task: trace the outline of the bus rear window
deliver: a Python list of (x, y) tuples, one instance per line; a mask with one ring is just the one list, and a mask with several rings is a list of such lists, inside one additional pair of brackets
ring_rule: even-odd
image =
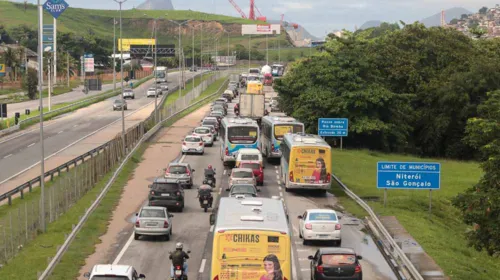
[(283, 140), (283, 138), (284, 134), (289, 133), (302, 133), (304, 132), (303, 125), (297, 124), (277, 124), (279, 125), (274, 125), (274, 136), (276, 140)]
[(252, 144), (256, 142), (258, 137), (258, 129), (255, 127), (232, 127), (228, 128), (228, 137), (227, 135), (229, 142), (230, 142), (234, 144)]

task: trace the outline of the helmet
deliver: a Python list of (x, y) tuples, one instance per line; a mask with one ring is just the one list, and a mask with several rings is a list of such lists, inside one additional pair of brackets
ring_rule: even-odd
[(213, 169), (212, 166), (213, 165), (208, 165), (208, 169)]
[(179, 242), (179, 243), (176, 244), (176, 250), (182, 250), (183, 248), (183, 244)]

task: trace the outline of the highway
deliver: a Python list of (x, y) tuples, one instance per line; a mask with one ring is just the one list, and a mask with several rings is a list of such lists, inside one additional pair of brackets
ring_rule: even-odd
[[(45, 157), (47, 158), (56, 153), (60, 152), (69, 146), (77, 143), (96, 131), (102, 130), (112, 123), (120, 122), (121, 116), (121, 111), (113, 111), (112, 105), (114, 100), (122, 97), (118, 95), (101, 102), (68, 114), (59, 117), (53, 120), (44, 123), (44, 133)], [(9, 178), (32, 167), (38, 163), (40, 159), (40, 151), (39, 124), (35, 126), (0, 139), (0, 179), (0, 193), (8, 191), (5, 186)], [(127, 99), (128, 109), (125, 113), (126, 116), (135, 114), (138, 110), (150, 104), (154, 104), (154, 98), (146, 98), (146, 90), (153, 84), (153, 79), (134, 89), (135, 95), (135, 100)], [(174, 87), (178, 84), (178, 73), (169, 73), (168, 84), (170, 89)], [(187, 79), (201, 72), (186, 72)], [(134, 124), (146, 117), (143, 115), (131, 119), (135, 120)], [(87, 151), (91, 149), (82, 150), (82, 154)], [(162, 97), (159, 95), (158, 103)], [(130, 127), (129, 122), (126, 127)]]
[[(140, 273), (145, 273), (147, 279), (167, 279), (170, 272), (170, 264), (168, 252), (173, 251), (177, 242), (183, 242), (185, 250), (191, 250), (188, 273), (189, 279), (210, 280), (211, 259), (213, 238), (213, 229), (208, 222), (211, 211), (204, 213), (198, 202), (196, 189), (201, 183), (203, 179), (203, 169), (211, 163), (217, 170), (217, 188), (213, 191), (215, 202), (219, 196), (227, 196), (226, 188), (228, 184), (229, 169), (223, 167), (219, 154), (219, 141), (212, 147), (206, 147), (204, 156), (194, 155), (188, 155), (180, 157), (179, 161), (188, 163), (195, 169), (194, 176), (195, 188), (186, 190), (185, 207), (183, 212), (173, 212), (173, 235), (169, 241), (160, 241), (154, 238), (142, 238), (138, 240), (133, 240), (133, 235), (129, 235), (121, 241), (120, 249), (109, 259), (109, 263), (133, 265)], [(313, 254), (322, 244), (304, 246), (298, 236), (298, 215), (303, 213), (306, 209), (315, 208), (333, 207), (337, 204), (335, 199), (330, 193), (326, 196), (316, 196), (309, 193), (289, 193), (283, 191), (278, 178), (278, 168), (279, 162), (266, 164), (264, 179), (264, 184), (259, 195), (265, 197), (279, 196), (283, 198), (289, 210), (290, 222), (290, 231), (292, 235), (292, 249), (293, 267), (292, 280), (309, 279), (310, 272), (308, 256)], [(362, 227), (358, 220), (344, 215), (342, 221), (342, 246), (354, 248), (356, 252), (364, 257), (361, 262), (365, 279), (397, 279), (370, 237), (362, 231)], [(135, 220), (134, 213), (130, 213), (128, 217), (128, 232), (125, 228), (122, 232), (132, 233), (131, 228)], [(229, 116), (233, 115), (234, 102), (229, 107)], [(158, 166), (157, 176), (161, 176), (163, 166)], [(142, 197), (144, 206), (147, 202), (147, 197)], [(181, 151), (168, 151), (177, 153)]]

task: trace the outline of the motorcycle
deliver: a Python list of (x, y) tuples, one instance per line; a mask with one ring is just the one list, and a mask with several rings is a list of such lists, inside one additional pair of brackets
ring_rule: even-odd
[(209, 177), (208, 177), (204, 179), (203, 184), (209, 185), (213, 188), (215, 188), (216, 184), (215, 186), (215, 182), (213, 178)]
[[(182, 266), (177, 265), (175, 266), (174, 267), (174, 280), (188, 280), (188, 276), (185, 273)], [(189, 254), (191, 251), (188, 250), (187, 253)], [(168, 252), (171, 254), (172, 254), (172, 252)]]
[(200, 206), (204, 209), (204, 212), (206, 212), (209, 210), (207, 209), (212, 207), (213, 199), (211, 192), (212, 191), (211, 186), (207, 185), (201, 185), (198, 191), (199, 197)]

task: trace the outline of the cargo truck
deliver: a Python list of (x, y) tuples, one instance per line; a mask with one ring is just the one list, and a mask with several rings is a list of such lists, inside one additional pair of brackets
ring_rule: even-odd
[(284, 72), (284, 66), (280, 64), (273, 64), (272, 67), (272, 76), (277, 77), (283, 76)]
[(249, 89), (249, 91), (246, 91), (240, 95), (239, 102), (240, 117), (245, 118), (250, 118), (256, 120), (260, 125), (261, 118), (266, 115), (265, 106), (265, 95), (262, 89), (263, 85), (258, 82), (249, 82), (247, 90)]

